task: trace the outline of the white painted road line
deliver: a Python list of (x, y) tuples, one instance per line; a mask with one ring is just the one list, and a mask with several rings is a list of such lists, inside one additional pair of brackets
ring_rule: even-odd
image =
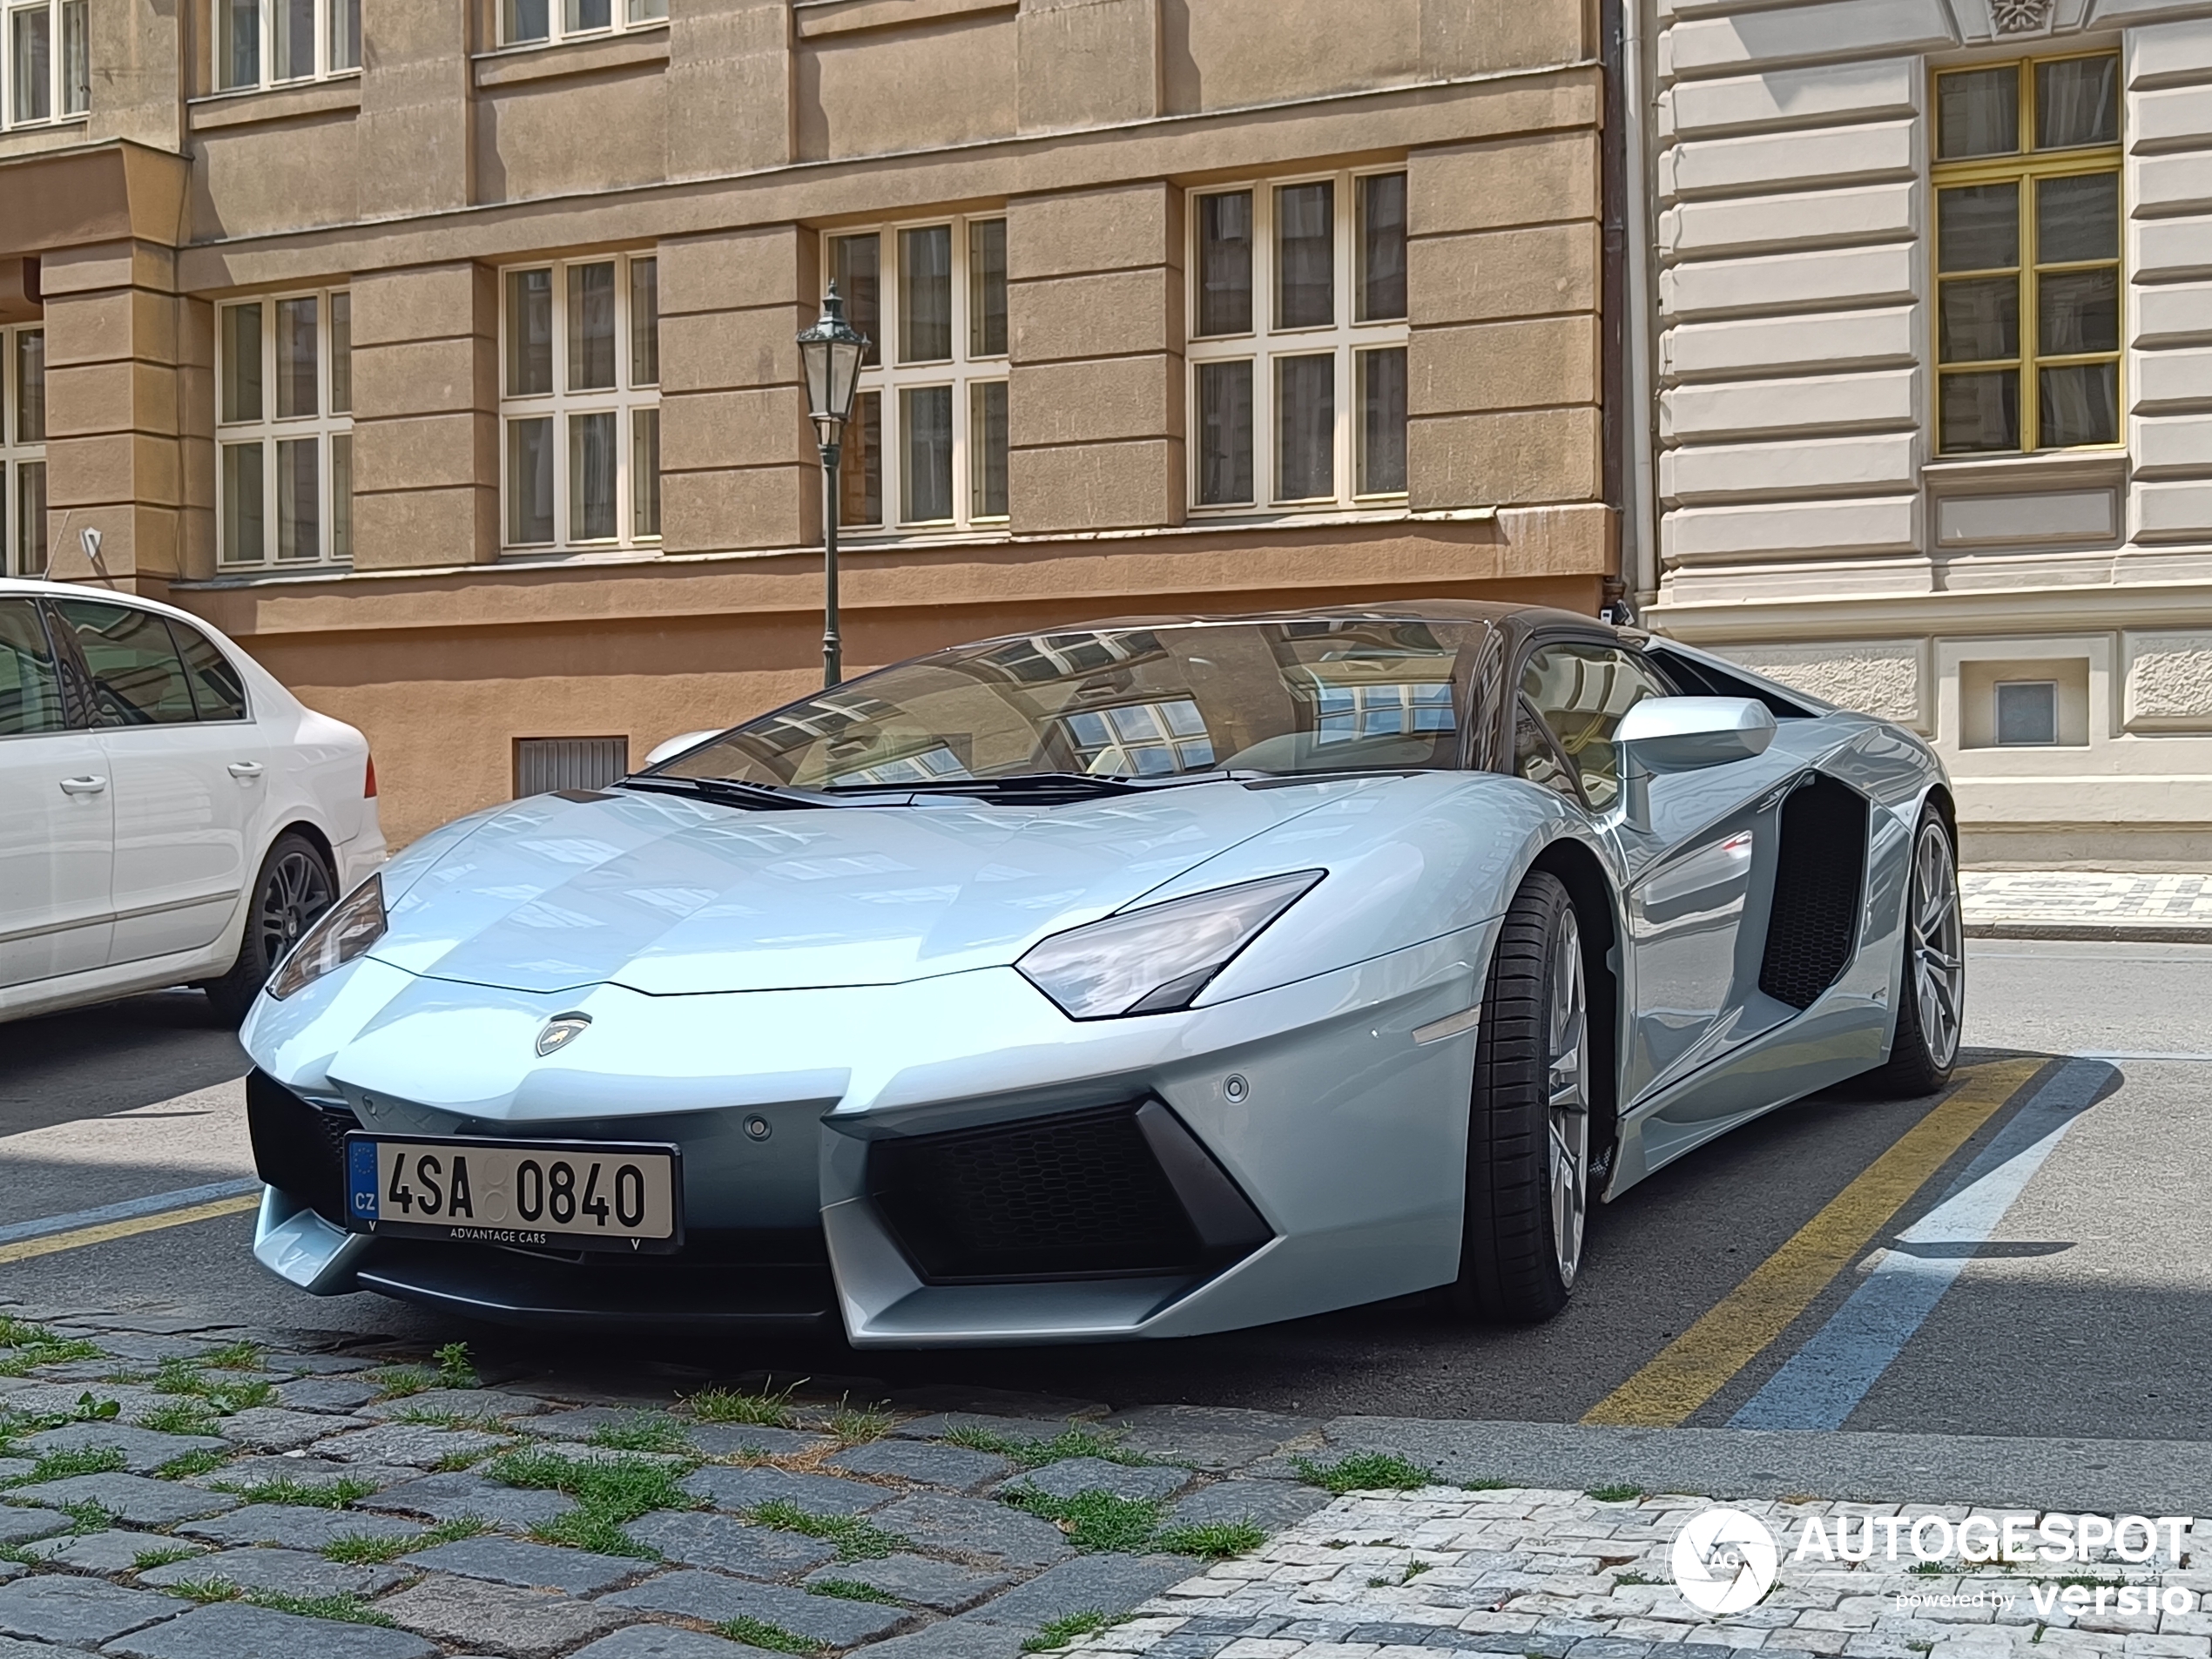
[(2110, 1064), (2078, 1056), (2067, 1063), (2028, 1100), (1974, 1160), (1935, 1208), (1903, 1232), (1866, 1278), (1830, 1319), (1728, 1422), (1731, 1429), (1838, 1430), (1932, 1312), (2071, 1126), (2117, 1076)]

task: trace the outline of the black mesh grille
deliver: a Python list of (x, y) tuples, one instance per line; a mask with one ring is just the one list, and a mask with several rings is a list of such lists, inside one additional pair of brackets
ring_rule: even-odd
[(1829, 778), (1818, 777), (1794, 792), (1782, 807), (1776, 888), (1759, 978), (1761, 991), (1797, 1009), (1809, 1007), (1838, 976), (1851, 958), (1864, 887), (1867, 827), (1866, 801), (1858, 793)]
[(1191, 1223), (1136, 1122), (1136, 1108), (1127, 1106), (970, 1130), (874, 1143), (870, 1150), (870, 1189), (879, 1210), (925, 1277), (935, 1282), (1130, 1275), (1194, 1270), (1203, 1252)]
[(249, 1130), (260, 1179), (298, 1198), (335, 1224), (344, 1225), (344, 1144), (346, 1134), (361, 1127), (356, 1117), (344, 1108), (321, 1108), (293, 1093), (257, 1069), (246, 1079)]

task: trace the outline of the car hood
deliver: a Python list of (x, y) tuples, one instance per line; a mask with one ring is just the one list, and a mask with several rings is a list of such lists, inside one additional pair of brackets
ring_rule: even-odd
[(757, 812), (664, 795), (620, 792), (591, 798), (535, 797), (487, 815), (391, 898), (388, 931), (368, 954), (417, 975), (536, 993), (610, 982), (656, 995), (892, 983), (1011, 962), (1041, 937), (1111, 913), (1244, 840), (1379, 780), (1356, 779), (1253, 788), (1223, 780), (1047, 809), (986, 806), (946, 799), (913, 806)]

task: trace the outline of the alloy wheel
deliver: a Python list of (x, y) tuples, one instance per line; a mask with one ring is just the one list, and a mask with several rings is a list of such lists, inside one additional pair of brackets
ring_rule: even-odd
[(1965, 970), (1961, 907), (1949, 839), (1939, 824), (1931, 821), (1921, 825), (1914, 852), (1909, 953), (1920, 1032), (1930, 1059), (1939, 1068), (1947, 1068), (1954, 1059), (1962, 1032)]
[(279, 859), (266, 874), (255, 919), (265, 964), (273, 966), (334, 900), (330, 880), (319, 860), (308, 853), (295, 847)]
[(1578, 924), (1571, 907), (1561, 911), (1552, 941), (1552, 981), (1548, 1000), (1547, 1088), (1551, 1216), (1557, 1267), (1562, 1286), (1573, 1285), (1582, 1250), (1587, 1201), (1589, 1114), (1586, 1059), (1587, 1001)]

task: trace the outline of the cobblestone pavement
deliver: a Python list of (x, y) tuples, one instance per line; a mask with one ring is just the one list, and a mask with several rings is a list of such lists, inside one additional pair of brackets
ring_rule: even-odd
[(1963, 909), (1968, 929), (1987, 934), (2015, 934), (2046, 927), (2060, 935), (2076, 933), (2116, 936), (2195, 937), (2197, 932), (2212, 941), (2212, 874), (2070, 872), (1964, 872), (1960, 874)]
[[(1764, 1520), (1784, 1548), (1777, 1581), (1760, 1604), (1724, 1618), (1702, 1615), (1674, 1588), (1668, 1558), (1677, 1529), (1712, 1501), (1700, 1497), (1632, 1495), (1609, 1502), (1575, 1490), (1428, 1488), (1346, 1496), (1275, 1537), (1260, 1553), (1219, 1563), (1145, 1604), (1134, 1617), (1075, 1644), (1076, 1655), (1147, 1655), (1151, 1659), (1440, 1659), (1447, 1654), (1526, 1655), (1530, 1659), (1730, 1659), (1734, 1650), (1755, 1649), (1777, 1659), (1831, 1655), (1854, 1659), (2204, 1659), (2212, 1650), (2212, 1615), (2198, 1608), (2212, 1570), (2193, 1563), (2192, 1547), (2212, 1542), (2212, 1521), (2182, 1532), (2180, 1560), (2163, 1548), (2143, 1563), (1926, 1573), (1879, 1559), (1866, 1567), (1791, 1559), (1802, 1522), (1818, 1516), (1831, 1535), (1839, 1521), (1856, 1537), (1864, 1515), (1940, 1515), (1953, 1522), (1984, 1510), (1766, 1501), (1731, 1504)], [(2068, 1572), (2083, 1580), (2185, 1588), (2188, 1612), (2120, 1613), (2116, 1588), (2102, 1611), (2070, 1612), (2060, 1600)]]
[[(1730, 1649), (1856, 1659), (1997, 1659), (2017, 1645), (2073, 1659), (2212, 1659), (2212, 1617), (2195, 1606), (2212, 1576), (2183, 1549), (2125, 1573), (2190, 1590), (2190, 1611), (2128, 1615), (2038, 1606), (2026, 1575), (1948, 1575), (1791, 1562), (1764, 1603), (1730, 1618), (1702, 1620), (1670, 1586), (1668, 1547), (1703, 1498), (1420, 1483), (1460, 1478), (1471, 1447), (1501, 1467), (1514, 1426), (1312, 1418), (1238, 1408), (1152, 1406), (1116, 1413), (1096, 1402), (939, 1386), (869, 1399), (827, 1380), (619, 1392), (476, 1363), (460, 1344), (430, 1353), (334, 1332), (212, 1326), (190, 1317), (0, 1306), (0, 1659), (94, 1649), (125, 1659), (757, 1659), (765, 1652), (913, 1659), (1005, 1659), (1047, 1649), (1173, 1659), (1407, 1659), (1443, 1650), (1556, 1659), (1730, 1659)], [(1785, 1536), (1808, 1515), (1969, 1513), (1768, 1499), (1737, 1501)], [(2095, 1468), (2131, 1449), (2118, 1442), (2074, 1448)], [(1743, 1436), (1745, 1451), (1770, 1465), (1772, 1437)], [(1375, 1434), (1423, 1458), (1421, 1468), (1381, 1449)], [(1537, 1453), (1563, 1474), (1572, 1453)]]
[(432, 1655), (496, 1654), (512, 1659), (752, 1659), (761, 1653), (867, 1653), (873, 1659), (1007, 1659), (1078, 1622), (1118, 1615), (1330, 1501), (1287, 1455), (1320, 1442), (1318, 1420), (1254, 1411), (1153, 1406), (1111, 1415), (1098, 1403), (972, 1391), (918, 1389), (891, 1405), (761, 1384), (622, 1396), (477, 1370), (462, 1348), (426, 1354), (331, 1333), (206, 1327), (191, 1318), (0, 1306), (0, 1659), (89, 1649), (132, 1659), (429, 1659)]

